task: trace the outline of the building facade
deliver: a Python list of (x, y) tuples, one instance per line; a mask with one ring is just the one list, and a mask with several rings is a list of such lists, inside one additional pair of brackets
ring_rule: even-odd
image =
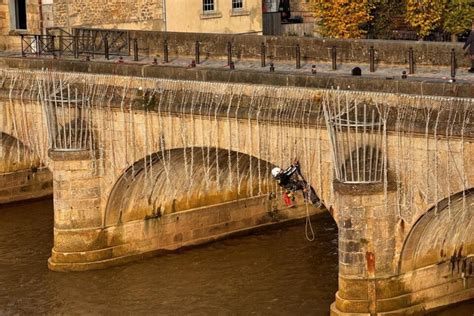
[(106, 1), (88, 0), (0, 0), (0, 50), (21, 44), (17, 35), (24, 34), (43, 34), (47, 28), (56, 27), (68, 29), (76, 27), (112, 29), (120, 29), (183, 32), (224, 33), (247, 33), (258, 34), (262, 32), (262, 0), (110, 0)]
[(236, 34), (248, 33), (261, 34), (262, 30), (262, 0), (168, 0), (166, 3), (166, 30), (174, 32), (224, 33), (238, 33)]

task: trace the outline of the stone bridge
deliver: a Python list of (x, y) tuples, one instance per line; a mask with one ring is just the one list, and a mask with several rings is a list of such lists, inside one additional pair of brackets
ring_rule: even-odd
[(78, 271), (103, 268), (163, 252), (207, 242), (251, 229), (313, 214), (319, 210), (297, 198), (298, 208), (288, 210), (272, 192), (281, 192), (269, 175), (273, 166), (286, 166), (297, 156), (307, 179), (315, 188), (339, 227), (339, 288), (331, 312), (335, 314), (355, 313), (376, 314), (418, 313), (474, 297), (474, 197), (473, 140), (472, 99), (451, 98), (219, 83), (35, 71), (0, 70), (0, 125), (2, 153), (0, 202), (9, 202), (54, 193), (54, 246), (48, 267), (58, 271)]

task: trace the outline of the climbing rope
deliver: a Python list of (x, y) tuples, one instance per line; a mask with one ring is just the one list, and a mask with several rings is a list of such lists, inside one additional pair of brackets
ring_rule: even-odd
[(305, 236), (307, 240), (311, 242), (315, 240), (315, 233), (312, 224), (309, 212), (308, 202), (306, 201), (305, 200), (306, 213), (305, 232)]

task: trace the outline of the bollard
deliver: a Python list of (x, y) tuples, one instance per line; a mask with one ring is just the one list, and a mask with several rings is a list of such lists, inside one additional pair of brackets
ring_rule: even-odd
[(413, 48), (410, 47), (409, 50), (409, 74), (414, 74), (415, 72), (414, 57), (414, 53)]
[(233, 43), (229, 42), (227, 44), (227, 63), (229, 66), (232, 61), (232, 44)]
[(296, 46), (296, 69), (300, 69), (301, 67), (301, 55), (300, 46), (298, 43)]
[(231, 61), (229, 65), (230, 69), (231, 70), (235, 70), (235, 65), (233, 61)]
[(105, 59), (108, 60), (110, 59), (109, 51), (109, 47), (108, 38), (106, 37), (104, 37), (104, 45), (105, 55)]
[(138, 53), (139, 55), (138, 43), (138, 39), (135, 38), (133, 42), (133, 46), (134, 60), (136, 62), (140, 61), (139, 60)]
[(451, 52), (451, 78), (453, 82), (455, 81), (456, 73), (456, 56), (455, 49), (452, 49)]
[(26, 55), (24, 49), (24, 35), (22, 35), (24, 34), (20, 35), (21, 39), (21, 55), (22, 57), (26, 57)]
[(262, 42), (261, 45), (261, 67), (265, 67), (266, 65), (266, 47), (264, 42)]
[(195, 43), (195, 64), (200, 64), (200, 43), (201, 42), (197, 41)]
[(274, 64), (272, 63), (270, 63), (270, 72), (274, 72), (275, 70)]
[(168, 42), (165, 38), (163, 47), (164, 51), (164, 57), (163, 61), (164, 63), (168, 63), (169, 61), (169, 55), (168, 46)]
[(77, 59), (79, 58), (79, 39), (77, 35), (74, 35), (73, 38), (73, 48), (74, 58)]
[(334, 71), (337, 70), (337, 50), (336, 46), (333, 46), (331, 50), (332, 67), (333, 72)]
[(370, 68), (370, 72), (375, 72), (375, 51), (373, 46), (371, 46), (369, 50), (369, 56)]

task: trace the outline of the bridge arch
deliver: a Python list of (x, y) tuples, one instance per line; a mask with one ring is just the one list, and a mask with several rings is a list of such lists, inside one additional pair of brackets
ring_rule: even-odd
[(276, 188), (276, 184), (271, 180), (271, 170), (274, 164), (249, 155), (226, 149), (211, 147), (190, 147), (188, 148), (179, 148), (158, 152), (148, 156), (136, 162), (122, 174), (112, 189), (107, 202), (105, 213), (104, 226), (110, 226), (148, 218), (159, 217), (163, 215), (195, 208), (217, 204), (268, 193)]
[(442, 200), (420, 217), (411, 230), (405, 242), (401, 253), (399, 269), (401, 273), (408, 272), (431, 265), (468, 256), (474, 254), (474, 207), (474, 187), (465, 191), (460, 192)]

